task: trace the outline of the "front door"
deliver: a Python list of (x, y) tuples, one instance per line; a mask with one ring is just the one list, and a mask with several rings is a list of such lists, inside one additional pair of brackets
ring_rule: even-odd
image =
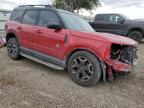
[(108, 19), (108, 16), (104, 15), (96, 15), (94, 23), (92, 26), (93, 26), (94, 29), (95, 27), (96, 32), (107, 32), (107, 26), (109, 23), (107, 19)]
[(35, 36), (34, 39), (34, 47), (36, 51), (49, 56), (57, 58), (60, 58), (61, 51), (63, 50), (65, 38), (66, 38), (66, 31), (67, 30), (63, 29), (57, 31), (54, 29), (47, 28), (48, 23), (53, 22), (55, 22), (61, 25), (61, 23), (56, 13), (52, 11), (46, 10), (42, 10), (40, 13), (38, 24), (38, 25), (34, 27)]

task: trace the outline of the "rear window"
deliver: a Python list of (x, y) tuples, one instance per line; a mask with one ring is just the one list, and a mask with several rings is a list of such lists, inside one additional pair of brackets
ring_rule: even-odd
[(24, 11), (13, 11), (10, 17), (10, 20), (14, 21), (18, 21), (19, 22), (22, 16)]

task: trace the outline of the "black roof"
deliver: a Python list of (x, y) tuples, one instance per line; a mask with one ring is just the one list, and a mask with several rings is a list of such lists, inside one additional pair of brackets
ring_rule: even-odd
[[(14, 12), (16, 10), (20, 10), (33, 9), (48, 9), (52, 10), (63, 13), (67, 14), (76, 15), (76, 14), (73, 13), (65, 10), (57, 9), (51, 5), (23, 5), (19, 6), (15, 8), (14, 7)], [(79, 15), (77, 15), (77, 16), (78, 16)]]
[(51, 10), (61, 13), (63, 13), (73, 15), (80, 17), (82, 16), (79, 15), (66, 10), (58, 9), (54, 7), (51, 5), (22, 5), (20, 6), (19, 6), (15, 8), (14, 7), (14, 11), (24, 11), (28, 9), (41, 9), (45, 10), (43, 9), (48, 10), (46, 9)]
[(115, 13), (102, 13), (98, 14), (95, 15), (121, 15), (123, 14)]
[(13, 9), (16, 10), (20, 10), (33, 9), (55, 9), (53, 6), (49, 5), (23, 5), (19, 6)]
[(76, 14), (69, 11), (60, 9), (56, 9), (57, 11), (62, 13), (74, 15), (78, 16), (80, 16)]

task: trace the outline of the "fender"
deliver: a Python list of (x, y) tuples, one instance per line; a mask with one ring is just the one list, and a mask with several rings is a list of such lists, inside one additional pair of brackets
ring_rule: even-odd
[(18, 41), (19, 42), (20, 41), (19, 38), (14, 30), (8, 30), (6, 33), (6, 43), (7, 41), (7, 36), (11, 34), (14, 34)]
[[(66, 63), (67, 66), (68, 61), (70, 56), (77, 51), (84, 50), (85, 50), (91, 53), (96, 56), (100, 63), (100, 64), (102, 71), (103, 75), (102, 73), (102, 78), (104, 82), (107, 82), (106, 77), (106, 70), (105, 57), (104, 59), (100, 53), (98, 52), (101, 52), (93, 48), (89, 45), (85, 46), (87, 45), (81, 45), (83, 46), (77, 45), (75, 46), (74, 46), (66, 52), (66, 56), (67, 55), (65, 59)], [(111, 48), (109, 47), (108, 47), (108, 50)], [(108, 52), (107, 50), (107, 55), (109, 52), (109, 50)]]
[(128, 36), (128, 34), (132, 31), (140, 31), (144, 36), (144, 30), (141, 28), (136, 26), (134, 27), (130, 27), (126, 30), (124, 35), (127, 36)]
[[(100, 52), (102, 52), (92, 46), (88, 44), (84, 45), (86, 44), (81, 44), (83, 45), (75, 45), (71, 47), (71, 48), (66, 51), (64, 55), (67, 55), (64, 57), (64, 61), (65, 59), (67, 61), (72, 54), (77, 51), (84, 50), (85, 50), (91, 53), (97, 57), (100, 61), (104, 61), (105, 59), (101, 54)], [(106, 46), (109, 52), (110, 47), (111, 46)], [(107, 53), (108, 53), (108, 52), (107, 51)], [(106, 53), (106, 55), (107, 55), (107, 54)]]

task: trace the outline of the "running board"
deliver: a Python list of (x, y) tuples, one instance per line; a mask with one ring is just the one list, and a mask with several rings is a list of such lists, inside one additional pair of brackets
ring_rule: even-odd
[(51, 63), (37, 58), (29, 55), (28, 54), (20, 53), (20, 55), (27, 58), (42, 64), (50, 67), (58, 70), (64, 70), (64, 67), (59, 66)]

